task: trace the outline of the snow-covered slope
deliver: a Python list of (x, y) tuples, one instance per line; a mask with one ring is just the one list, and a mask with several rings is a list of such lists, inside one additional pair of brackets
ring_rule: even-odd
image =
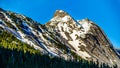
[(36, 49), (40, 50), (41, 53), (51, 55), (49, 56), (57, 57), (61, 57), (67, 60), (71, 59), (74, 60), (74, 58), (79, 57), (80, 57), (89, 61), (98, 61), (101, 63), (105, 63), (111, 65), (117, 64), (119, 67), (120, 61), (120, 57), (119, 59), (118, 54), (116, 51), (113, 46), (107, 38), (103, 31), (94, 23), (88, 19), (78, 20), (77, 21), (73, 18), (67, 13), (62, 10), (57, 10), (54, 15), (53, 18), (44, 25), (42, 25), (23, 15), (22, 15), (8, 11), (7, 11), (0, 9), (0, 28), (13, 34), (15, 37), (23, 42), (28, 44)]
[(54, 16), (46, 25), (46, 26), (48, 30), (49, 31), (56, 34), (57, 36), (58, 34), (59, 40), (63, 42), (65, 46), (69, 46), (67, 47), (71, 49), (70, 50), (74, 52), (78, 55), (85, 59), (90, 60), (98, 61), (102, 63), (106, 63), (110, 65), (113, 64), (117, 63), (119, 65), (118, 63), (120, 63), (120, 57), (119, 59), (118, 54), (109, 40), (105, 34), (102, 29), (93, 22), (88, 19), (78, 20), (77, 21), (72, 18), (69, 14), (61, 10), (57, 10)]

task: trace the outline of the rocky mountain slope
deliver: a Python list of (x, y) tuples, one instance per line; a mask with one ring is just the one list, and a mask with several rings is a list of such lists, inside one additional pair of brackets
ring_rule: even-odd
[(76, 20), (73, 18), (67, 13), (62, 10), (57, 10), (54, 15), (53, 18), (44, 25), (42, 25), (23, 15), (15, 13), (10, 11), (6, 11), (2, 9), (0, 9), (0, 30), (7, 31), (12, 34), (18, 39), (24, 43), (26, 43), (32, 47), (33, 47), (41, 52), (41, 53), (49, 55), (55, 57), (61, 57), (65, 59), (65, 60), (69, 60), (69, 59), (73, 60), (76, 58), (78, 58), (78, 62), (80, 57), (89, 61), (93, 61), (97, 62), (97, 61), (101, 63), (105, 63), (111, 66), (117, 64), (120, 68), (120, 59), (118, 53), (114, 48), (112, 44), (109, 40), (105, 34), (102, 29), (93, 22), (91, 20), (87, 19), (80, 20)]

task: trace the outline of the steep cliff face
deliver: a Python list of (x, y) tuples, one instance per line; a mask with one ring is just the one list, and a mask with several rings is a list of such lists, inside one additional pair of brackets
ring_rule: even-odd
[(50, 55), (51, 56), (61, 57), (67, 60), (71, 59), (74, 60), (74, 58), (79, 57), (80, 57), (89, 61), (98, 61), (101, 63), (105, 63), (110, 65), (111, 66), (115, 64), (116, 64), (119, 66), (120, 62), (120, 58), (119, 58), (118, 54), (111, 43), (107, 38), (107, 37), (104, 33), (100, 28), (99, 26), (98, 26), (93, 22), (88, 19), (79, 20), (77, 21), (73, 18), (67, 13), (62, 10), (57, 10), (54, 15), (52, 19), (47, 23), (44, 25), (42, 25), (23, 15), (22, 15), (8, 11), (7, 11), (0, 9), (0, 30), (4, 30), (7, 31), (15, 36), (15, 37), (23, 42), (28, 44), (36, 49), (40, 50), (41, 53)]

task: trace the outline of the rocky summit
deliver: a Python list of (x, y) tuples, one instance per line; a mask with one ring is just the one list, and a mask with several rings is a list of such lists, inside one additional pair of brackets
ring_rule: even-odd
[(62, 58), (66, 60), (73, 60), (77, 57), (76, 56), (89, 61), (93, 61), (97, 63), (98, 62), (102, 64), (103, 63), (107, 64), (110, 66), (112, 66), (116, 64), (119, 68), (120, 66), (120, 57), (118, 51), (116, 51), (116, 50), (110, 41), (107, 37), (103, 30), (96, 24), (92, 21), (86, 18), (87, 19), (80, 20), (76, 20), (66, 12), (62, 10), (56, 10), (55, 14), (54, 14), (52, 19), (47, 22), (47, 23), (43, 25), (35, 21), (34, 21), (30, 18), (23, 15), (1, 9), (0, 10), (0, 31), (6, 31), (10, 33), (16, 37), (16, 38), (22, 42), (27, 44), (31, 47), (34, 47), (34, 49), (38, 50), (43, 54), (49, 55), (49, 56)]

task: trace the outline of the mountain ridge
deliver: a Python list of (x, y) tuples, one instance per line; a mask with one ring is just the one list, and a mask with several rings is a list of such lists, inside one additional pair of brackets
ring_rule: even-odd
[(0, 28), (3, 28), (1, 29), (6, 30), (12, 34), (21, 41), (28, 44), (41, 52), (41, 53), (46, 54), (52, 56), (61, 57), (67, 60), (69, 59), (73, 59), (73, 61), (75, 57), (74, 57), (73, 53), (80, 57), (89, 61), (93, 61), (92, 60), (96, 62), (98, 61), (101, 63), (105, 63), (111, 66), (115, 64), (117, 64), (119, 67), (120, 61), (120, 59), (117, 52), (114, 48), (113, 46), (106, 36), (101, 28), (93, 22), (88, 19), (84, 19), (79, 21), (77, 21), (66, 12), (62, 10), (57, 10), (54, 15), (53, 18), (44, 25), (39, 24), (31, 19), (23, 15), (18, 14), (8, 11), (10, 12), (6, 11), (6, 12), (1, 9), (0, 10)]

